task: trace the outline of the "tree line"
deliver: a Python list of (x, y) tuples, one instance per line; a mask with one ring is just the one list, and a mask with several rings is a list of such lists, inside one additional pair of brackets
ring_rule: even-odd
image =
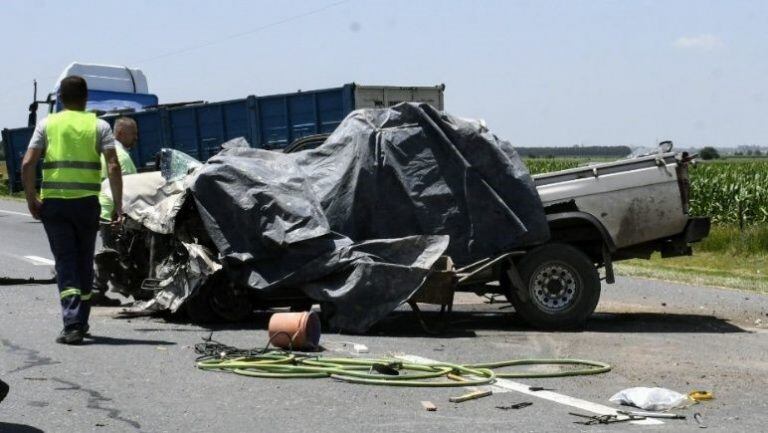
[(633, 151), (627, 146), (574, 146), (572, 147), (516, 147), (517, 152), (524, 157), (610, 157), (625, 157)]

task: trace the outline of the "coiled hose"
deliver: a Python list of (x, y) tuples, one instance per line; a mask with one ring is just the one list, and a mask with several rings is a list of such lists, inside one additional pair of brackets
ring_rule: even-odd
[[(326, 357), (309, 354), (270, 349), (244, 351), (226, 346), (220, 346), (215, 350), (195, 348), (205, 355), (197, 359), (196, 366), (203, 370), (224, 371), (251, 377), (279, 379), (314, 378), (330, 378), (351, 383), (374, 385), (417, 387), (454, 387), (488, 385), (494, 383), (497, 378), (549, 378), (601, 374), (611, 370), (611, 365), (602, 362), (578, 359), (524, 359), (475, 364), (456, 364), (443, 362), (425, 363), (406, 362), (397, 358), (360, 358)], [(532, 365), (582, 366), (582, 368), (546, 372), (530, 371), (506, 372), (494, 372), (505, 367)]]

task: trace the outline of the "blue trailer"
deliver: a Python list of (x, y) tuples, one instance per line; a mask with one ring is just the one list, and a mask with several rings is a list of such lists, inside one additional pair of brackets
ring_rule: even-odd
[[(219, 151), (221, 144), (232, 138), (245, 137), (253, 148), (281, 149), (297, 139), (308, 135), (332, 132), (351, 111), (360, 108), (386, 107), (405, 101), (427, 102), (439, 109), (444, 109), (443, 97), (444, 85), (425, 87), (365, 86), (352, 83), (336, 88), (263, 96), (250, 95), (244, 99), (153, 108), (131, 113), (123, 114), (135, 119), (138, 126), (138, 143), (130, 152), (134, 162), (140, 169), (154, 167), (155, 155), (163, 148), (174, 148), (201, 160), (205, 160)], [(9, 187), (12, 192), (21, 190), (20, 164), (33, 130), (31, 127), (1, 130), (9, 178)], [(102, 117), (111, 123), (117, 118), (117, 114), (108, 114)]]

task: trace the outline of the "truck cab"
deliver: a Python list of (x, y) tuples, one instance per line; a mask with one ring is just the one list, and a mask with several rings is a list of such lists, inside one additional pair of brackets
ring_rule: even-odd
[(142, 111), (145, 107), (158, 105), (158, 99), (156, 95), (150, 93), (146, 77), (140, 69), (130, 68), (122, 66), (91, 64), (73, 62), (65, 68), (57, 80), (52, 92), (48, 94), (46, 101), (49, 105), (49, 113), (60, 111), (63, 107), (57, 99), (58, 85), (65, 77), (76, 75), (83, 77), (87, 82), (89, 91), (86, 110), (101, 113), (126, 111), (131, 112)]

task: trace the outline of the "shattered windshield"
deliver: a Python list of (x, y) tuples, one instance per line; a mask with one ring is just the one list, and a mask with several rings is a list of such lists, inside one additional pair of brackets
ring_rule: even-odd
[(202, 163), (196, 159), (180, 151), (168, 148), (163, 148), (160, 153), (160, 161), (161, 175), (169, 182), (181, 179), (202, 165)]

